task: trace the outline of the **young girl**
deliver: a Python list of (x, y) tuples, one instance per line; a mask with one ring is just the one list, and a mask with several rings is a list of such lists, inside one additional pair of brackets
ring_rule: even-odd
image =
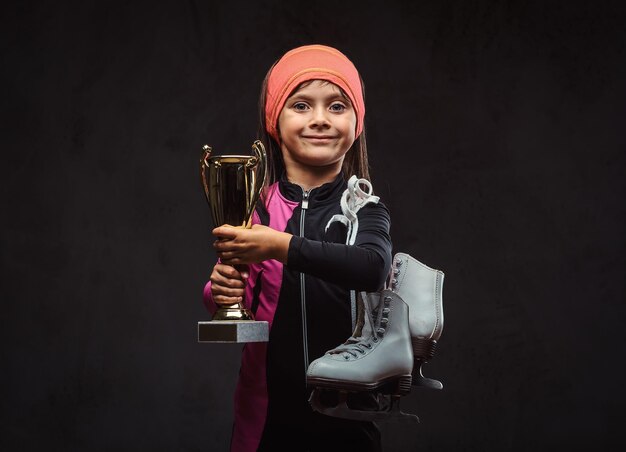
[[(218, 239), (214, 244), (219, 259), (204, 290), (204, 302), (212, 313), (218, 304), (241, 301), (243, 294), (257, 320), (267, 320), (270, 326), (269, 343), (249, 343), (245, 345), (235, 397), (235, 417), (231, 445), (231, 451), (279, 450), (300, 451), (357, 450), (361, 452), (380, 450), (380, 433), (373, 423), (344, 420), (314, 413), (308, 403), (310, 388), (306, 388), (306, 373), (309, 363), (351, 336), (355, 312), (350, 291), (377, 291), (383, 287), (391, 264), (390, 218), (387, 208), (372, 195), (359, 191), (361, 204), (357, 214), (347, 219), (344, 192), (348, 187), (348, 179), (355, 175), (367, 186), (369, 177), (364, 127), (365, 108), (362, 81), (352, 62), (337, 49), (320, 45), (309, 45), (290, 50), (271, 67), (264, 82), (260, 100), (261, 118), (260, 138), (268, 150), (268, 185), (255, 210), (252, 229), (233, 228), (225, 225), (212, 230)], [(352, 178), (352, 192), (359, 189)]]

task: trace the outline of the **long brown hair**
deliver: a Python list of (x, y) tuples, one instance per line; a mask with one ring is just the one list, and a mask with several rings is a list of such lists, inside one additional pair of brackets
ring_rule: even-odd
[[(266, 187), (268, 187), (279, 179), (285, 170), (285, 167), (280, 146), (270, 135), (266, 130), (265, 107), (267, 92), (267, 88), (269, 77), (277, 61), (276, 61), (268, 71), (263, 81), (258, 103), (259, 117), (259, 126), (257, 137), (265, 145), (267, 152), (267, 182)], [(363, 126), (363, 130), (346, 154), (342, 166), (342, 174), (347, 181), (354, 174), (359, 178), (363, 178), (370, 180), (365, 128)], [(361, 86), (363, 94), (365, 100), (364, 84), (361, 78)], [(294, 89), (294, 92), (299, 89), (305, 84), (311, 82), (305, 82)], [(266, 193), (263, 193), (264, 201)], [(339, 88), (346, 97), (345, 93)]]

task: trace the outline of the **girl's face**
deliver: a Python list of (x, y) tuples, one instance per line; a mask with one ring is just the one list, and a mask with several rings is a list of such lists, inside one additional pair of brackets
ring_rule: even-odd
[(307, 85), (297, 90), (292, 96), (288, 98), (279, 116), (278, 123), (281, 140), (281, 149), (286, 166), (295, 164), (304, 169), (312, 167), (337, 166), (340, 171), (345, 155), (355, 141), (356, 114), (351, 104), (343, 94), (339, 87), (329, 82), (318, 80), (314, 80)]

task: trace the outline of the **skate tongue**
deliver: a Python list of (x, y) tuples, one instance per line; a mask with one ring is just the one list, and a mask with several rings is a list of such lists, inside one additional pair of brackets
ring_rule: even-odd
[(382, 296), (381, 292), (374, 292), (370, 293), (362, 292), (360, 294), (363, 301), (363, 305), (365, 313), (365, 317), (367, 317), (367, 327), (367, 331), (363, 331), (363, 336), (367, 337), (376, 335), (376, 330), (380, 320), (379, 317), (382, 312), (380, 308)]
[(377, 328), (376, 327), (380, 321), (379, 317), (382, 312), (379, 308), (381, 301), (381, 292), (376, 292), (372, 293), (360, 292), (357, 301), (359, 310), (358, 315), (357, 324), (352, 336), (339, 346), (326, 352), (329, 354), (342, 354), (347, 360), (350, 356), (355, 357), (359, 354), (363, 354), (367, 349), (371, 349), (372, 346), (371, 342), (375, 340)]

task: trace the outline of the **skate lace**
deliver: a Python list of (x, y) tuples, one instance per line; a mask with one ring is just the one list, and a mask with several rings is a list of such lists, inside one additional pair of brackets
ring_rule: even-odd
[[(341, 354), (348, 361), (351, 357), (355, 358), (366, 353), (366, 349), (368, 350), (372, 349), (374, 343), (379, 342), (379, 335), (384, 334), (384, 328), (376, 328), (376, 325), (380, 325), (382, 311), (377, 306), (366, 315), (372, 335), (366, 336), (362, 336), (358, 337), (352, 336), (343, 344), (327, 352), (329, 354)], [(366, 294), (361, 292), (361, 295), (365, 300)]]
[[(373, 195), (373, 189), (371, 183), (366, 179), (359, 179), (356, 175), (352, 175), (348, 180), (347, 187), (344, 191), (341, 198), (340, 203), (342, 214), (333, 215), (325, 227), (325, 233), (333, 222), (340, 222), (347, 228), (346, 241), (346, 245), (353, 245), (356, 240), (359, 225), (357, 213), (363, 207), (371, 203), (375, 204), (379, 202), (379, 197)], [(352, 327), (355, 328), (355, 311), (356, 307), (355, 296), (355, 290), (350, 291), (352, 315)], [(365, 191), (360, 187), (365, 186)]]
[[(342, 214), (336, 214), (330, 219), (325, 228), (326, 232), (332, 223), (338, 221), (345, 225), (348, 228), (346, 244), (353, 245), (355, 242), (358, 230), (358, 220), (357, 213), (361, 208), (370, 203), (379, 203), (379, 197), (373, 195), (373, 191), (371, 183), (366, 179), (359, 179), (354, 175), (348, 180), (347, 188), (343, 193), (340, 204), (342, 210)], [(361, 185), (365, 186), (367, 191), (362, 189)]]

